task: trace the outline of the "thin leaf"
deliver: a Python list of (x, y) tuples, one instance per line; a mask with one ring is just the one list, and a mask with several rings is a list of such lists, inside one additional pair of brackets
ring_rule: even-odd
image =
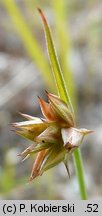
[(67, 91), (65, 83), (61, 69), (58, 58), (56, 52), (53, 41), (50, 29), (48, 24), (46, 18), (41, 9), (38, 8), (38, 10), (41, 16), (44, 26), (44, 27), (46, 38), (47, 45), (48, 51), (49, 56), (52, 69), (53, 73), (56, 83), (58, 91), (59, 94), (62, 99), (66, 102), (67, 102), (69, 107), (70, 111), (74, 113), (73, 107), (69, 96)]
[[(61, 65), (65, 81), (66, 81), (66, 85), (68, 88), (69, 94), (71, 98), (72, 104), (73, 104), (75, 109), (77, 101), (77, 100), (75, 88), (75, 82), (72, 70), (70, 66), (70, 60), (69, 60), (71, 56), (72, 47), (72, 43), (70, 31), (67, 20), (68, 20), (69, 14), (68, 12), (69, 10), (67, 6), (68, 1), (66, 0), (59, 0), (58, 2), (54, 0), (51, 1), (53, 13), (54, 24), (56, 37), (57, 38), (57, 42), (60, 46), (59, 52), (60, 60)], [(63, 40), (63, 44), (62, 42)]]

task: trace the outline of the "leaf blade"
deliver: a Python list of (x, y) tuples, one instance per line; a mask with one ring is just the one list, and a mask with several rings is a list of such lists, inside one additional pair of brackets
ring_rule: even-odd
[(52, 69), (56, 84), (58, 92), (61, 98), (67, 103), (70, 110), (70, 111), (74, 113), (73, 107), (67, 90), (63, 76), (63, 75), (59, 62), (56, 51), (52, 37), (50, 28), (49, 27), (47, 20), (45, 16), (40, 8), (38, 8), (38, 10), (41, 16), (44, 26), (45, 34), (46, 38), (47, 46), (50, 62)]

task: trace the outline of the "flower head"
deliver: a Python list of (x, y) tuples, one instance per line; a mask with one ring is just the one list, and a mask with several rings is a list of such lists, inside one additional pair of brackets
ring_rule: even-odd
[(69, 175), (68, 165), (67, 167), (66, 159), (66, 155), (70, 155), (75, 149), (79, 147), (85, 135), (92, 132), (91, 130), (83, 129), (76, 129), (75, 126), (75, 122), (73, 113), (70, 111), (66, 103), (57, 96), (54, 95), (50, 93), (46, 92), (47, 94), (48, 99), (48, 103), (43, 100), (42, 98), (38, 97), (38, 100), (44, 117), (43, 119), (20, 113), (23, 117), (27, 119), (27, 121), (25, 121), (17, 123), (13, 123), (12, 125), (16, 133), (34, 142), (26, 149), (21, 153), (19, 155), (23, 157), (23, 161), (24, 160), (34, 154), (37, 154), (36, 158), (34, 162), (33, 167), (30, 178), (30, 181), (34, 179), (34, 178), (43, 174), (43, 172), (53, 167), (59, 163), (63, 161), (65, 165)]

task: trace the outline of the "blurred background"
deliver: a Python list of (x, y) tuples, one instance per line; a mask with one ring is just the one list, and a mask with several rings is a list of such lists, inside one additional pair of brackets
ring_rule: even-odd
[(50, 170), (44, 173), (42, 177), (36, 178), (31, 184), (27, 184), (31, 171), (34, 159), (29, 159), (24, 162), (16, 155), (32, 143), (18, 136), (11, 131), (10, 123), (23, 120), (18, 112), (26, 113), (35, 116), (41, 117), (41, 113), (37, 99), (38, 95), (46, 99), (45, 94), (45, 89), (50, 91), (56, 93), (55, 85), (53, 81), (47, 53), (43, 29), (41, 20), (37, 10), (38, 6), (44, 10), (52, 30), (54, 40), (59, 58), (66, 82), (75, 110), (77, 117), (77, 123), (78, 127), (84, 127), (96, 131), (85, 139), (81, 148), (85, 172), (85, 177), (89, 199), (102, 199), (102, 0), (61, 0), (55, 1), (43, 0), (0, 0), (0, 199), (80, 199), (79, 190), (72, 158), (70, 158), (69, 165), (71, 175), (71, 179), (68, 178), (64, 165), (61, 164)]

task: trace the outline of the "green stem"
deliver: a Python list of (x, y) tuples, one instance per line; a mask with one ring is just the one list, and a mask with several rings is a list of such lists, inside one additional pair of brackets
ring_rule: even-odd
[(87, 198), (86, 185), (85, 186), (84, 172), (82, 159), (80, 149), (76, 149), (73, 154), (75, 169), (76, 173), (79, 184), (81, 198), (84, 200), (88, 199)]

